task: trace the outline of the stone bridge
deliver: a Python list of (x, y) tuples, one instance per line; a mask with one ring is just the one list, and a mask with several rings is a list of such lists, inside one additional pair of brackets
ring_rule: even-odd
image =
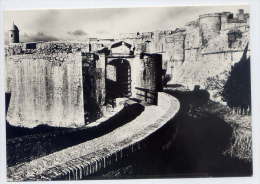
[(77, 180), (93, 174), (111, 166), (113, 164), (128, 157), (132, 153), (144, 148), (146, 144), (150, 141), (151, 136), (160, 131), (177, 113), (179, 111), (180, 105), (179, 101), (175, 98), (161, 91), (158, 96), (158, 105), (146, 106), (144, 111), (134, 120), (120, 127), (115, 129), (109, 133), (104, 135), (71, 147), (66, 148), (64, 149), (28, 162), (12, 166), (7, 168), (8, 181), (25, 181), (48, 180), (57, 180), (62, 179), (73, 180)]

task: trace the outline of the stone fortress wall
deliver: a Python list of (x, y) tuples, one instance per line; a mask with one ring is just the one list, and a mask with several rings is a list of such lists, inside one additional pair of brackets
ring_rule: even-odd
[[(224, 74), (230, 71), (232, 66), (239, 61), (245, 53), (249, 58), (250, 54), (249, 35), (249, 14), (240, 9), (236, 15), (230, 12), (225, 12), (200, 15), (196, 20), (189, 22), (183, 27), (175, 30), (157, 31), (153, 32), (153, 34), (145, 34), (139, 33), (139, 38), (137, 35), (135, 43), (142, 40), (146, 47), (147, 51), (151, 52), (162, 53), (163, 68), (172, 78), (169, 83), (176, 84), (181, 84), (191, 89), (193, 89), (195, 85), (199, 85), (203, 88), (206, 88), (206, 82), (209, 77), (215, 77), (226, 78)], [(221, 101), (214, 91), (210, 91), (214, 100)], [(149, 37), (146, 35), (152, 35)]]
[[(101, 116), (107, 99), (107, 73), (106, 68), (108, 60), (127, 60), (130, 66), (131, 94), (132, 98), (139, 98), (143, 101), (147, 99), (147, 92), (141, 90), (156, 91), (161, 90), (161, 67), (171, 78), (170, 84), (181, 84), (192, 90), (196, 84), (206, 89), (206, 82), (208, 78), (217, 76), (226, 79), (224, 73), (230, 71), (232, 66), (241, 59), (243, 54), (250, 55), (249, 34), (249, 15), (240, 10), (236, 16), (229, 12), (216, 13), (201, 15), (197, 20), (187, 23), (184, 27), (173, 30), (123, 34), (120, 38), (106, 39), (90, 38), (88, 42), (63, 42), (11, 43), (5, 48), (7, 72), (6, 93), (11, 91), (12, 95), (6, 119), (16, 125), (36, 126), (44, 122), (50, 125), (55, 121), (55, 126), (80, 126), (86, 123), (86, 119), (93, 120)], [(119, 45), (121, 50), (126, 44), (132, 47), (121, 55), (112, 54), (114, 44)], [(216, 95), (216, 91), (210, 90), (211, 96), (214, 100), (221, 101)], [(90, 104), (94, 108), (96, 113), (92, 114), (87, 110)], [(32, 117), (41, 117), (39, 121)], [(86, 94), (83, 89), (89, 89)], [(116, 75), (110, 72), (109, 75)], [(31, 112), (36, 116), (31, 116)]]
[(11, 92), (11, 99), (7, 114), (7, 119), (12, 125), (20, 126), (33, 127), (45, 123), (54, 126), (52, 125), (67, 127), (79, 126), (84, 124), (83, 98), (82, 87), (82, 57), (80, 52), (78, 52), (79, 46), (75, 47), (72, 45), (61, 43), (52, 43), (24, 44), (21, 43), (12, 45), (6, 50), (7, 76), (7, 92)]
[[(177, 83), (182, 84), (193, 90), (194, 85), (199, 85), (203, 88), (207, 88), (207, 79), (210, 77), (217, 77), (220, 79), (226, 80), (227, 78), (226, 73), (228, 73), (233, 65), (241, 60), (243, 53), (250, 57), (249, 32), (249, 15), (240, 10), (238, 15), (235, 18), (232, 13), (228, 12), (210, 14), (202, 15), (193, 23), (186, 25), (186, 32), (183, 50), (185, 57), (184, 61), (178, 65), (174, 65), (174, 61), (172, 61), (173, 65), (169, 72), (172, 76), (172, 80), (171, 83)], [(219, 92), (215, 90), (210, 90), (211, 96), (214, 100), (221, 102), (221, 98), (215, 94)]]
[[(17, 126), (34, 127), (41, 124), (46, 124), (51, 126), (66, 127), (79, 127), (94, 121), (102, 116), (106, 109), (109, 97), (113, 99), (125, 97), (117, 94), (112, 97), (111, 96), (111, 91), (115, 93), (116, 89), (108, 90), (107, 76), (109, 71), (106, 70), (108, 61), (112, 61), (116, 64), (115, 69), (120, 65), (121, 60), (125, 60), (129, 65), (130, 74), (128, 78), (123, 78), (123, 82), (127, 82), (131, 85), (128, 97), (132, 97), (151, 104), (157, 104), (156, 96), (160, 85), (161, 71), (157, 69), (161, 67), (161, 58), (156, 54), (142, 54), (138, 52), (134, 54), (133, 50), (127, 48), (125, 53), (112, 53), (113, 48), (107, 48), (104, 44), (95, 42), (93, 43), (67, 42), (50, 42), (28, 43), (12, 43), (5, 48), (7, 72), (6, 88), (6, 92), (11, 94), (11, 98), (7, 114), (7, 121), (11, 124)], [(115, 72), (109, 75), (115, 75), (115, 82), (118, 82), (119, 73), (124, 71), (113, 70)], [(155, 92), (154, 96), (147, 96), (147, 91), (151, 90)], [(115, 43), (116, 49), (122, 47), (125, 43), (118, 42), (122, 44)]]

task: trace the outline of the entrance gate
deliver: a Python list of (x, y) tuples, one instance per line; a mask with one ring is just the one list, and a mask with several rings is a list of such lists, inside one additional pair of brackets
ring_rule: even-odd
[(124, 59), (115, 59), (111, 61), (110, 61), (107, 66), (107, 93), (113, 98), (125, 97), (129, 97), (132, 95), (131, 92), (131, 69), (130, 65), (128, 61)]

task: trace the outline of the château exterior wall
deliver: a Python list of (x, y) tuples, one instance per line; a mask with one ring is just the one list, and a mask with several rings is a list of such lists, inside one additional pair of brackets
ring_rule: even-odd
[(56, 53), (54, 54), (26, 54), (9, 56), (7, 61), (12, 63), (12, 73), (13, 73), (11, 81), (11, 99), (7, 114), (7, 121), (11, 124), (17, 126), (34, 127), (41, 124), (46, 124), (51, 126), (66, 127), (75, 127), (84, 125), (83, 97), (82, 88), (82, 70), (81, 53), (72, 53), (60, 54)]
[(6, 76), (6, 92), (11, 94), (10, 104), (8, 108), (7, 117), (7, 121), (11, 124), (16, 126), (33, 127), (42, 124), (59, 127), (77, 127), (82, 126), (89, 122), (90, 112), (86, 110), (86, 106), (90, 107), (94, 102), (99, 110), (94, 116), (97, 118), (102, 116), (102, 107), (105, 103), (105, 54), (101, 53), (96, 56), (91, 66), (87, 72), (89, 73), (88, 77), (91, 77), (95, 80), (87, 79), (92, 82), (92, 87), (88, 93), (94, 94), (91, 99), (85, 98), (83, 94), (84, 89), (83, 82), (83, 57), (82, 53), (89, 52), (89, 43), (59, 42), (41, 42), (39, 43), (23, 43), (11, 44), (5, 48)]
[[(97, 57), (94, 68), (89, 72), (94, 81), (93, 98), (100, 111), (100, 115), (102, 115), (102, 109), (106, 102), (106, 71), (107, 53), (97, 52), (103, 49), (107, 44), (111, 45), (113, 41), (103, 44), (100, 42), (93, 41), (89, 42), (50, 42), (28, 43), (15, 43), (11, 44), (5, 48), (6, 60), (6, 92), (12, 93), (10, 105), (7, 115), (7, 119), (18, 125), (34, 126), (44, 123), (32, 118), (37, 117), (41, 117), (47, 124), (55, 126), (80, 126), (86, 123), (86, 115), (83, 106), (89, 102), (84, 101), (82, 75), (82, 53), (96, 53)], [(142, 88), (152, 90), (160, 90), (157, 84), (157, 80), (161, 82), (162, 69), (172, 76), (170, 83), (178, 83), (193, 89), (194, 85), (194, 81), (202, 87), (206, 87), (207, 78), (217, 76), (224, 77), (224, 73), (230, 71), (232, 65), (239, 62), (247, 47), (247, 56), (250, 57), (249, 32), (249, 28), (248, 19), (249, 15), (245, 14), (246, 20), (241, 20), (237, 18), (233, 18), (229, 12), (224, 12), (202, 15), (195, 21), (190, 22), (182, 29), (177, 29), (173, 31), (158, 31), (145, 33), (133, 34), (125, 39), (131, 41), (131, 52), (136, 54), (132, 55), (125, 46), (126, 53), (131, 69), (131, 93), (132, 97), (137, 98), (139, 93), (137, 88)], [(37, 114), (44, 110), (40, 108), (46, 108), (46, 114)], [(157, 53), (161, 58), (155, 57), (155, 55), (147, 53)], [(77, 115), (70, 115), (70, 113), (77, 110)], [(62, 114), (66, 113), (63, 118), (57, 114)], [(22, 106), (28, 109), (22, 111)], [(122, 47), (113, 49), (111, 50), (122, 49)], [(40, 107), (40, 103), (46, 104)], [(36, 115), (28, 115), (29, 112)], [(16, 108), (14, 104), (19, 104)], [(29, 123), (34, 121), (34, 125)], [(47, 95), (53, 95), (48, 98)]]
[[(46, 42), (44, 43), (21, 43), (10, 45), (6, 48), (7, 77), (6, 88), (6, 92), (11, 94), (11, 99), (7, 114), (7, 120), (11, 125), (29, 127), (34, 127), (43, 124), (59, 127), (79, 127), (89, 123), (101, 117), (106, 109), (107, 102), (106, 83), (106, 65), (108, 57), (108, 53), (101, 50), (90, 52), (89, 44), (60, 42)], [(129, 62), (131, 70), (131, 97), (137, 98), (138, 93), (137, 88), (149, 89), (157, 92), (160, 87), (162, 60), (160, 54), (145, 54), (144, 58), (140, 52), (134, 55), (127, 51), (125, 59)], [(123, 56), (117, 56), (112, 55), (112, 59), (117, 59)]]
[(220, 16), (217, 12), (216, 14), (212, 14), (202, 15), (199, 17), (199, 26), (200, 32), (201, 46), (205, 47), (209, 43), (211, 39), (217, 36), (218, 36), (219, 32), (221, 28), (221, 21)]

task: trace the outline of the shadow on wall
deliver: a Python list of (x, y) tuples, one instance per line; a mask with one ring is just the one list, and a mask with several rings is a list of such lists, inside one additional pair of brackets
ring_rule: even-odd
[(84, 57), (83, 61), (82, 74), (83, 80), (82, 78), (83, 84), (83, 88), (84, 88), (83, 92), (84, 104), (84, 114), (85, 124), (87, 124), (90, 122), (94, 121), (100, 117), (101, 117), (101, 112), (100, 107), (97, 101), (97, 97), (96, 90), (97, 86), (96, 81), (96, 57), (92, 62), (87, 56), (86, 60)]
[(83, 94), (84, 92), (84, 102), (85, 124), (88, 124), (94, 121), (102, 116), (101, 110), (100, 108), (100, 104), (98, 104), (96, 94), (96, 84), (94, 81), (96, 80), (95, 77), (87, 74), (91, 72), (86, 72), (84, 75), (83, 85), (84, 87)]
[(172, 79), (172, 75), (168, 74), (164, 74), (162, 78), (162, 81), (163, 85), (162, 83), (163, 87), (167, 86), (167, 83)]
[(12, 93), (5, 93), (5, 112), (7, 115), (9, 104), (10, 104), (11, 94)]
[(225, 84), (222, 92), (222, 96), (223, 100), (227, 102), (227, 105), (233, 109), (236, 113), (243, 114), (250, 114), (251, 110), (251, 100), (250, 69), (250, 58), (251, 57), (247, 58), (248, 47), (248, 43), (240, 60), (240, 61), (233, 66), (230, 72), (227, 80)]
[(177, 88), (186, 87), (181, 84), (167, 84), (166, 87), (169, 88), (174, 88), (172, 89)]

